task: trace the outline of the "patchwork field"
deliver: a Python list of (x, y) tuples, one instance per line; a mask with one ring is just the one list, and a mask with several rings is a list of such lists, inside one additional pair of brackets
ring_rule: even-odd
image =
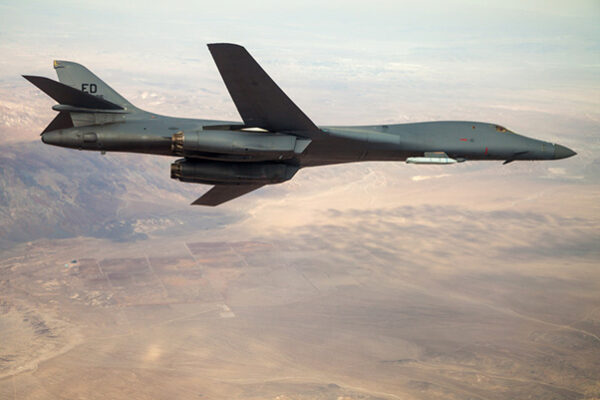
[[(310, 205), (310, 193), (299, 192), (297, 202), (309, 205), (290, 216), (284, 203), (265, 199), (270, 206), (228, 226), (199, 231), (168, 228), (150, 233), (147, 239), (122, 243), (94, 238), (39, 240), (4, 251), (1, 263), (0, 398), (94, 398), (387, 399), (591, 399), (600, 397), (600, 257), (596, 187), (588, 186), (574, 199), (564, 183), (528, 188), (525, 200), (501, 195), (501, 187), (481, 193), (472, 188), (452, 198), (421, 205), (429, 193), (419, 180), (402, 188), (408, 195), (390, 194), (390, 206), (379, 196), (377, 184), (348, 207), (336, 203), (339, 193), (324, 193), (335, 209), (319, 209)], [(458, 177), (441, 178), (436, 187), (454, 186)], [(354, 190), (351, 186), (335, 188), (341, 192)], [(479, 199), (467, 199), (468, 193), (478, 193)], [(382, 174), (377, 179), (390, 179), (391, 174)]]

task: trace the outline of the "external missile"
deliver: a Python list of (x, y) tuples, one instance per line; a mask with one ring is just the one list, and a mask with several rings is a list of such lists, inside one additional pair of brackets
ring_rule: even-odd
[(465, 160), (459, 160), (451, 158), (444, 152), (435, 152), (431, 153), (424, 153), (424, 157), (409, 157), (406, 159), (406, 163), (411, 164), (424, 164), (437, 165), (456, 164)]

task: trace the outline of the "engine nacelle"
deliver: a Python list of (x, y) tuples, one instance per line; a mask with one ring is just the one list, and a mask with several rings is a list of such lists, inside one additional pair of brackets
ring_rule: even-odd
[[(191, 158), (245, 160), (259, 161), (264, 160), (280, 160), (289, 159), (302, 152), (310, 142), (303, 139), (298, 140), (296, 136), (264, 132), (216, 130), (204, 130), (193, 132), (178, 132), (172, 135), (171, 149), (174, 154)], [(232, 155), (232, 157), (219, 157), (223, 155)]]
[(171, 166), (171, 178), (186, 182), (213, 184), (270, 184), (283, 182), (292, 178), (300, 167), (289, 165), (283, 163), (259, 162), (254, 163), (244, 162), (225, 162), (181, 159), (174, 162)]

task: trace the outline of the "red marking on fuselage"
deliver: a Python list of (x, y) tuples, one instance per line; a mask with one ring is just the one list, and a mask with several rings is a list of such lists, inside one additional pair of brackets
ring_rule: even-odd
[(485, 150), (485, 155), (488, 155), (488, 147), (486, 147)]
[(469, 140), (466, 138), (460, 138), (460, 141), (464, 141), (465, 142)]

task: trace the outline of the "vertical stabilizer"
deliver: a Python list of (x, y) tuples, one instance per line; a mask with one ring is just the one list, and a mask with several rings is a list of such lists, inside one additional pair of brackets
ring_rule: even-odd
[(103, 81), (82, 65), (74, 62), (55, 60), (54, 66), (60, 82), (81, 91), (97, 96), (122, 107), (126, 110), (132, 112), (138, 109)]

